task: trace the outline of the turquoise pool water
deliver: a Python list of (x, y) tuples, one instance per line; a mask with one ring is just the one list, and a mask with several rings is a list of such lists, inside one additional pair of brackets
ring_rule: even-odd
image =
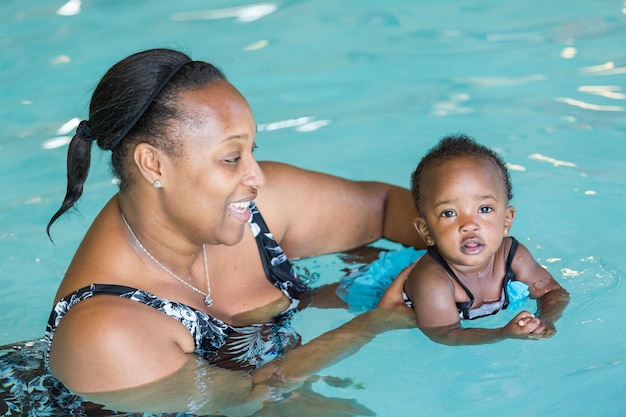
[[(79, 214), (67, 216), (53, 227), (54, 247), (45, 236), (45, 225), (64, 194), (66, 138), (74, 119), (86, 116), (90, 92), (108, 67), (133, 51), (159, 46), (182, 48), (195, 58), (215, 62), (248, 99), (259, 125), (257, 158), (279, 160), (356, 179), (377, 179), (407, 186), (410, 172), (428, 147), (447, 133), (464, 132), (500, 152), (511, 165), (517, 214), (512, 231), (573, 295), (554, 339), (539, 341), (508, 341), (492, 345), (454, 348), (433, 344), (417, 331), (399, 331), (382, 335), (355, 355), (323, 371), (323, 375), (352, 379), (354, 385), (341, 388), (317, 381), (312, 388), (323, 397), (352, 399), (378, 416), (626, 416), (626, 321), (623, 316), (626, 214), (626, 2), (607, 0), (502, 2), (490, 0), (407, 1), (327, 0), (308, 1), (290, 0), (254, 4), (237, 1), (96, 1), (6, 0), (0, 3), (0, 39), (3, 53), (0, 62), (0, 170), (4, 191), (0, 199), (0, 248), (2, 317), (0, 327), (0, 345), (41, 337), (55, 290), (78, 242), (100, 207), (116, 191), (107, 166), (108, 154), (96, 154)], [(349, 319), (351, 312), (309, 309), (297, 317), (296, 325), (306, 340)], [(343, 266), (334, 256), (303, 261), (305, 266), (320, 274), (320, 283), (339, 278)], [(505, 312), (474, 324), (495, 327), (507, 322), (513, 312)]]

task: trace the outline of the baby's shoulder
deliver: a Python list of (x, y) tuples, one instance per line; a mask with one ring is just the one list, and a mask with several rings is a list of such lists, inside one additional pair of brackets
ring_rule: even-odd
[(444, 268), (428, 255), (425, 255), (417, 261), (406, 282), (413, 287), (434, 286), (439, 286), (444, 285), (450, 288), (453, 288), (453, 284)]

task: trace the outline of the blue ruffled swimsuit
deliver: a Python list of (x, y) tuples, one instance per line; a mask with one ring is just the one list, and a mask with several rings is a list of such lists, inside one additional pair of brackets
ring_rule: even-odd
[(387, 288), (404, 268), (409, 266), (422, 256), (426, 252), (423, 250), (417, 250), (411, 247), (404, 247), (401, 249), (381, 252), (378, 259), (369, 264), (351, 271), (349, 274), (341, 279), (336, 291), (337, 296), (347, 303), (349, 311), (356, 312), (370, 310), (376, 307), (382, 296)]
[(213, 364), (231, 369), (250, 370), (284, 354), (301, 343), (301, 337), (291, 325), (291, 319), (294, 313), (307, 305), (309, 300), (309, 287), (299, 279), (292, 266), (271, 233), (256, 206), (252, 202), (250, 206), (252, 214), (249, 223), (257, 244), (266, 276), (271, 283), (278, 288), (291, 301), (291, 305), (282, 313), (272, 318), (269, 322), (241, 327), (235, 327), (190, 306), (174, 301), (157, 297), (143, 290), (119, 285), (93, 284), (79, 289), (60, 300), (52, 310), (46, 329), (45, 339), (46, 347), (46, 366), (48, 362), (50, 348), (55, 331), (59, 323), (66, 313), (79, 302), (97, 295), (114, 295), (147, 305), (160, 311), (183, 324), (189, 330), (195, 341), (195, 353)]

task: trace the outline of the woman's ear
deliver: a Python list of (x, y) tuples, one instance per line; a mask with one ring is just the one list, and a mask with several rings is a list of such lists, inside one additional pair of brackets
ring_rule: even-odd
[(427, 226), (423, 218), (419, 217), (414, 221), (414, 225), (419, 234), (427, 245), (429, 246), (433, 246), (434, 242), (431, 236)]
[(512, 225), (513, 220), (515, 216), (515, 207), (511, 205), (507, 207), (505, 216), (504, 229), (504, 236), (507, 236), (509, 232)]
[(158, 183), (160, 187), (162, 179), (161, 163), (160, 159), (161, 155), (158, 149), (147, 143), (143, 142), (137, 145), (134, 150), (134, 160), (143, 178), (144, 178), (151, 184)]

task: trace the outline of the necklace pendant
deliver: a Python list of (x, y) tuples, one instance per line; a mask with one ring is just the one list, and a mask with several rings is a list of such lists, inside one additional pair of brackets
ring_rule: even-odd
[(204, 298), (204, 302), (207, 307), (211, 307), (213, 305), (213, 301), (211, 297), (207, 294)]

